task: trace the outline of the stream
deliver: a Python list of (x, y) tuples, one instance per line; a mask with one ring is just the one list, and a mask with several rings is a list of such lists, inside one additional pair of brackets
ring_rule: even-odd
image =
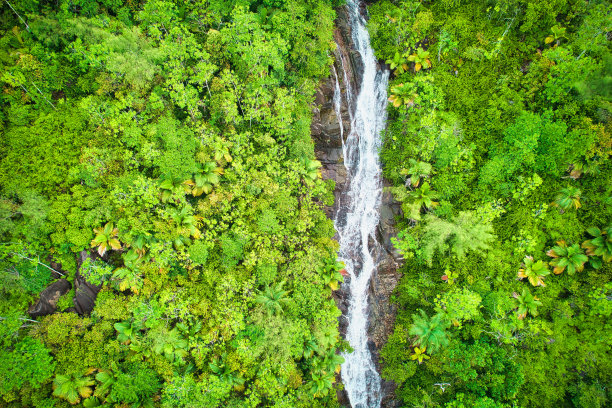
[[(376, 240), (376, 228), (378, 224), (382, 193), (382, 181), (379, 151), (381, 144), (380, 132), (385, 128), (387, 97), (388, 71), (378, 69), (364, 18), (361, 14), (358, 0), (347, 0), (347, 5), (354, 49), (358, 51), (363, 64), (358, 96), (347, 86), (345, 97), (349, 108), (351, 123), (350, 131), (342, 147), (344, 160), (348, 175), (347, 187), (342, 193), (340, 205), (335, 216), (335, 227), (338, 232), (340, 245), (339, 258), (345, 263), (350, 279), (346, 279), (349, 287), (349, 306), (347, 315), (348, 323), (346, 339), (354, 351), (343, 355), (345, 360), (340, 374), (352, 408), (379, 408), (381, 403), (381, 381), (368, 346), (368, 291), (371, 278), (377, 267), (373, 254), (376, 247), (381, 245)], [(338, 107), (339, 89), (337, 85), (333, 103)]]

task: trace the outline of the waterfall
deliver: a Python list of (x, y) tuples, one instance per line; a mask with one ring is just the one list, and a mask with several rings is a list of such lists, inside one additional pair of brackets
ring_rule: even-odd
[(339, 81), (335, 67), (332, 65), (334, 75), (335, 79), (335, 85), (333, 99), (333, 103), (336, 116), (339, 124), (340, 132), (340, 139), (344, 145), (344, 127), (342, 119), (341, 109), (342, 99), (340, 86)]
[(338, 211), (335, 218), (335, 225), (339, 235), (340, 246), (339, 257), (345, 264), (350, 277), (349, 292), (348, 326), (346, 337), (354, 351), (344, 354), (345, 362), (342, 366), (341, 377), (353, 408), (379, 408), (381, 401), (381, 381), (368, 348), (367, 326), (369, 281), (377, 266), (372, 254), (375, 247), (379, 245), (376, 240), (376, 228), (378, 224), (382, 192), (381, 169), (379, 158), (379, 151), (381, 144), (380, 132), (385, 128), (386, 116), (388, 70), (377, 70), (377, 64), (366, 28), (366, 21), (360, 14), (358, 0), (347, 0), (347, 4), (353, 44), (363, 62), (363, 72), (359, 94), (355, 97), (349, 86), (345, 70), (346, 97), (351, 114), (351, 129), (343, 146), (343, 150), (348, 176), (347, 188), (342, 194)]

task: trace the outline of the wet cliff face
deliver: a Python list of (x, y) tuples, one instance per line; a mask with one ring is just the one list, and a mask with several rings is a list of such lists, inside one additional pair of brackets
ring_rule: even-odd
[[(335, 216), (341, 192), (345, 189), (347, 180), (347, 171), (343, 164), (342, 143), (342, 135), (346, 138), (350, 131), (352, 106), (347, 98), (347, 88), (352, 90), (355, 96), (358, 92), (359, 76), (363, 71), (362, 64), (357, 52), (351, 48), (351, 34), (344, 9), (339, 8), (336, 23), (335, 39), (338, 46), (335, 52), (335, 62), (331, 75), (320, 84), (316, 97), (311, 130), (317, 157), (322, 164), (322, 175), (324, 179), (333, 179), (336, 183), (335, 191), (336, 205), (326, 208), (327, 215), (331, 218)], [(401, 214), (400, 205), (393, 198), (389, 192), (384, 192), (380, 212), (380, 221), (377, 229), (378, 241), (383, 245), (376, 245), (374, 252), (378, 265), (377, 271), (371, 279), (369, 291), (369, 325), (368, 332), (370, 347), (377, 367), (380, 372), (379, 352), (392, 330), (395, 317), (395, 306), (389, 303), (389, 299), (400, 278), (399, 269), (401, 258), (392, 245), (390, 239), (397, 234), (394, 225), (395, 217)], [(343, 314), (340, 318), (340, 332), (344, 335), (347, 324), (345, 315), (348, 307), (347, 285), (345, 283), (334, 295), (339, 308)], [(393, 397), (394, 384), (383, 380), (383, 396), (382, 407), (397, 407)], [(339, 113), (334, 106), (334, 95), (337, 80), (342, 95)], [(348, 406), (348, 399), (340, 392), (339, 399), (342, 405)]]

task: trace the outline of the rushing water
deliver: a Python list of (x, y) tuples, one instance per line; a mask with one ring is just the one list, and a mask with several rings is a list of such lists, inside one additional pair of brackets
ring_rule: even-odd
[(333, 70), (335, 79), (335, 86), (333, 98), (333, 103), (336, 116), (338, 120), (340, 131), (340, 139), (344, 145), (344, 127), (342, 119), (341, 109), (342, 99), (341, 91), (338, 77), (334, 66), (332, 65)]
[(360, 14), (358, 0), (347, 0), (347, 4), (354, 48), (358, 51), (363, 63), (363, 72), (359, 94), (354, 96), (345, 75), (346, 96), (351, 114), (351, 128), (343, 147), (344, 158), (349, 180), (336, 217), (336, 226), (340, 239), (340, 256), (350, 276), (350, 298), (346, 339), (355, 351), (344, 355), (346, 361), (342, 366), (342, 380), (353, 408), (379, 408), (381, 401), (381, 381), (374, 364), (367, 343), (368, 293), (369, 281), (377, 266), (372, 254), (374, 247), (378, 245), (375, 232), (378, 224), (382, 190), (379, 150), (381, 143), (380, 133), (385, 127), (386, 115), (388, 71), (378, 69), (363, 18)]

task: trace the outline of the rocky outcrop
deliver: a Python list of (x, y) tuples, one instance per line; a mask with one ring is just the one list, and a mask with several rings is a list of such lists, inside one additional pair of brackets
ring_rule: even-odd
[[(87, 281), (81, 273), (81, 268), (86, 259), (94, 260), (100, 256), (94, 252), (82, 251), (77, 254), (77, 271), (74, 279), (75, 291), (75, 295), (73, 301), (74, 306), (62, 311), (77, 313), (81, 315), (89, 314), (93, 310), (98, 293), (102, 287), (93, 284)], [(48, 315), (56, 312), (58, 302), (61, 296), (69, 292), (73, 285), (65, 279), (59, 279), (51, 284), (41, 292), (39, 299), (36, 303), (29, 307), (28, 314), (33, 317)], [(52, 275), (55, 279), (69, 274), (62, 269), (62, 265), (49, 259), (50, 265), (54, 271)]]
[[(368, 333), (371, 343), (371, 351), (379, 373), (381, 369), (380, 360), (380, 351), (392, 332), (396, 313), (396, 306), (390, 302), (390, 297), (401, 277), (399, 270), (403, 259), (391, 243), (391, 238), (396, 236), (395, 219), (401, 215), (401, 206), (393, 197), (390, 192), (383, 190), (382, 202), (380, 212), (380, 219), (377, 231), (377, 239), (380, 245), (376, 252), (378, 267), (370, 282), (369, 295), (369, 324)], [(381, 408), (394, 408), (400, 406), (394, 397), (395, 386), (394, 382), (382, 380), (382, 396)], [(383, 186), (388, 187), (388, 183), (384, 181)]]
[(51, 284), (41, 292), (39, 300), (28, 308), (28, 314), (32, 317), (36, 317), (48, 315), (53, 313), (56, 311), (58, 300), (59, 302), (60, 297), (69, 292), (71, 288), (71, 284), (65, 279), (59, 279)]
[(99, 256), (96, 252), (81, 251), (77, 256), (77, 271), (74, 282), (75, 284), (75, 296), (73, 300), (74, 307), (76, 312), (82, 315), (91, 313), (94, 307), (98, 292), (102, 289), (102, 286), (94, 285), (86, 281), (86, 280), (81, 273), (81, 267), (87, 258), (94, 260)]
[[(351, 36), (347, 13), (343, 8), (338, 8), (334, 38), (338, 46), (334, 53), (335, 62), (330, 76), (320, 84), (316, 96), (311, 131), (318, 160), (322, 163), (322, 175), (324, 179), (333, 179), (336, 183), (334, 193), (336, 198), (334, 206), (325, 209), (328, 216), (333, 219), (342, 201), (342, 192), (346, 189), (347, 177), (347, 170), (344, 165), (342, 145), (350, 131), (352, 110), (350, 94), (357, 95), (360, 76), (364, 69), (357, 52), (350, 48)], [(389, 192), (383, 192), (380, 216), (374, 253), (378, 263), (378, 269), (370, 282), (369, 299), (370, 304), (369, 317), (370, 323), (368, 333), (374, 359), (380, 371), (379, 352), (392, 331), (396, 311), (395, 306), (390, 303), (390, 296), (400, 279), (399, 269), (402, 259), (391, 243), (391, 238), (397, 234), (394, 225), (396, 216), (401, 215), (401, 208)], [(333, 295), (342, 314), (339, 320), (340, 333), (344, 336), (348, 323), (346, 316), (348, 309), (348, 285), (344, 284)], [(383, 381), (383, 400), (382, 407), (389, 408), (398, 406), (394, 399), (394, 383)], [(334, 109), (334, 95), (337, 80), (342, 98), (339, 113)], [(349, 406), (345, 392), (339, 392), (338, 398), (341, 405)]]

